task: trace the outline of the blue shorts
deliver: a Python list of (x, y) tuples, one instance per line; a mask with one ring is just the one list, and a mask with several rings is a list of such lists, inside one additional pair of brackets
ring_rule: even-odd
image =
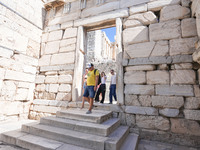
[(95, 95), (94, 86), (86, 86), (83, 96), (86, 97), (90, 96), (88, 97), (93, 98), (94, 98)]

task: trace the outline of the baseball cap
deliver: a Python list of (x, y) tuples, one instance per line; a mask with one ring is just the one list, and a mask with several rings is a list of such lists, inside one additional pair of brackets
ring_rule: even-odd
[(87, 66), (87, 68), (90, 68), (94, 66), (92, 63), (89, 63)]

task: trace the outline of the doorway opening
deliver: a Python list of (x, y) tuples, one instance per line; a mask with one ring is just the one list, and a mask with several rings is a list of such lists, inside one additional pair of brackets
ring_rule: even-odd
[[(86, 65), (85, 66), (90, 63), (94, 64), (94, 68), (99, 70), (100, 75), (103, 71), (104, 72), (106, 76), (105, 88), (106, 88), (105, 94), (104, 103), (110, 103), (109, 99), (110, 87), (112, 73), (111, 75), (110, 71), (113, 69), (116, 75), (117, 71), (117, 62), (116, 64), (117, 57), (116, 55), (117, 53), (116, 31), (116, 27), (110, 27), (108, 28), (99, 29), (93, 30), (88, 30), (86, 34), (87, 48), (85, 57), (85, 61)], [(96, 101), (101, 100), (98, 102), (101, 102), (103, 96), (102, 87), (102, 86), (97, 89), (101, 91), (102, 92), (98, 95), (97, 93)], [(112, 99), (112, 103), (116, 105), (117, 102), (113, 96)], [(103, 79), (102, 82), (103, 84)]]

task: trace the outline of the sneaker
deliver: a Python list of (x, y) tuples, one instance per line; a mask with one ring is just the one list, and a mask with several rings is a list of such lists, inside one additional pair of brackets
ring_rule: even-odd
[(87, 114), (91, 114), (92, 113), (89, 109), (86, 113)]

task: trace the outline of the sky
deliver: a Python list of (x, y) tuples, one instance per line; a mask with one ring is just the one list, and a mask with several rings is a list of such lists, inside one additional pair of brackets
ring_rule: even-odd
[(114, 42), (114, 38), (116, 34), (116, 27), (112, 27), (110, 28), (102, 29), (102, 31), (104, 31), (111, 42)]

